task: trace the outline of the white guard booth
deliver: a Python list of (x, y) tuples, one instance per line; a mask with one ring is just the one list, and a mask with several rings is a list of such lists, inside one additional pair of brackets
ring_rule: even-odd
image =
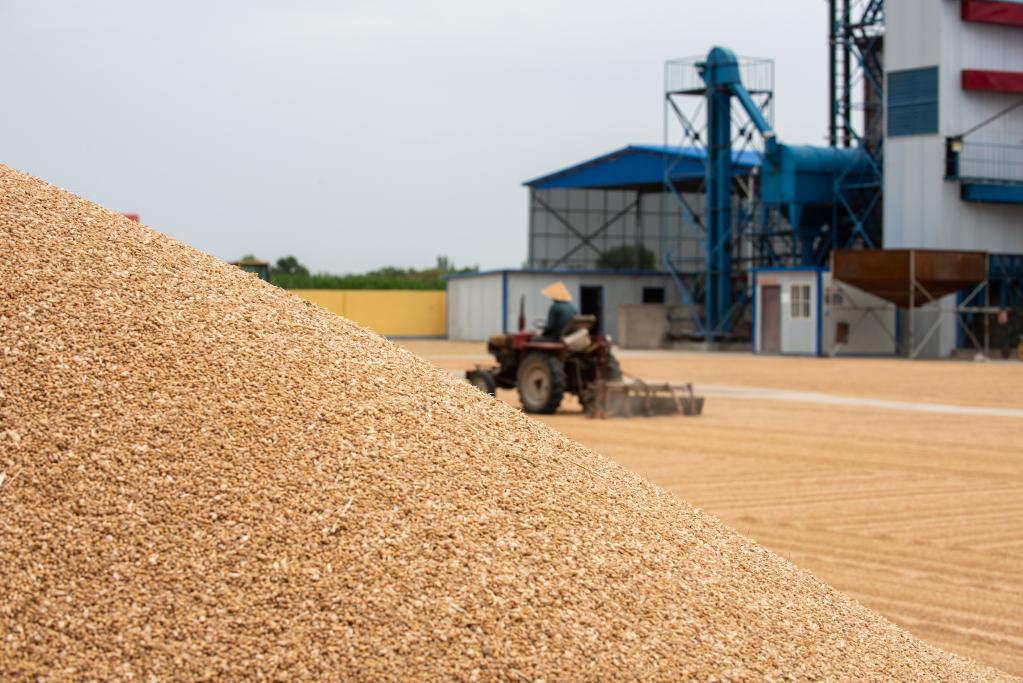
[(897, 326), (896, 309), (893, 304), (843, 283), (832, 281), (828, 269), (813, 267), (755, 268), (751, 274), (754, 300), (753, 313), (753, 352), (770, 354), (831, 356), (841, 355), (890, 356), (896, 353)]

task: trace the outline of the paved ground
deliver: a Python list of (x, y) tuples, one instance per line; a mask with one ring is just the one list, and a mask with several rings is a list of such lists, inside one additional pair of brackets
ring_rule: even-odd
[[(621, 352), (625, 372), (651, 379), (692, 380), (708, 399), (702, 418), (666, 418), (600, 421), (583, 418), (574, 402), (566, 400), (564, 412), (544, 421), (697, 505), (921, 636), (948, 649), (1023, 675), (1023, 364), (755, 357), (747, 355), (668, 352)], [(488, 361), (481, 344), (404, 341), (404, 345), (452, 372)], [(501, 399), (515, 403), (514, 392), (502, 392)]]
[(1008, 417), (1023, 418), (1023, 408), (1004, 408), (980, 406), (969, 406), (941, 403), (867, 398), (868, 397), (845, 396), (815, 392), (798, 391), (725, 385), (700, 384), (701, 392), (704, 396), (724, 397), (762, 401), (774, 401), (864, 407), (882, 410), (888, 410), (958, 415), (973, 415), (993, 417)]

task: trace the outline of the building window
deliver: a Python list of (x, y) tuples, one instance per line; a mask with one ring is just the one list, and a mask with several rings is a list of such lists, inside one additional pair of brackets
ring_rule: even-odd
[(790, 317), (794, 319), (806, 319), (810, 318), (810, 285), (790, 285)]
[(892, 137), (925, 134), (936, 134), (938, 130), (938, 66), (888, 72), (888, 85), (886, 90), (887, 108), (886, 115), (888, 136)]
[(642, 303), (647, 304), (661, 304), (665, 303), (665, 287), (642, 287)]

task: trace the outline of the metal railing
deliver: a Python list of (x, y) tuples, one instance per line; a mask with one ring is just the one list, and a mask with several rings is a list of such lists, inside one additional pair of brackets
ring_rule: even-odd
[(949, 138), (947, 152), (947, 175), (951, 178), (962, 180), (980, 180), (1007, 183), (1023, 183), (1023, 144), (1015, 144), (978, 142)]
[[(664, 88), (666, 93), (688, 93), (703, 92), (706, 86), (700, 74), (700, 65), (706, 61), (706, 55), (669, 60), (665, 62), (664, 79)], [(774, 92), (774, 62), (770, 59), (738, 56), (740, 78), (750, 93)]]

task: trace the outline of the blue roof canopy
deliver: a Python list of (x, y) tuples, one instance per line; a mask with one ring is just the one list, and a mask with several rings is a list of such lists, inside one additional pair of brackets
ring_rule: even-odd
[[(663, 185), (666, 167), (670, 168), (672, 183), (681, 184), (699, 182), (705, 175), (706, 150), (701, 148), (648, 145), (631, 145), (535, 179), (527, 181), (523, 184), (534, 189), (572, 188), (579, 189), (655, 189)], [(734, 175), (747, 175), (761, 163), (760, 154), (754, 151), (733, 151)]]

